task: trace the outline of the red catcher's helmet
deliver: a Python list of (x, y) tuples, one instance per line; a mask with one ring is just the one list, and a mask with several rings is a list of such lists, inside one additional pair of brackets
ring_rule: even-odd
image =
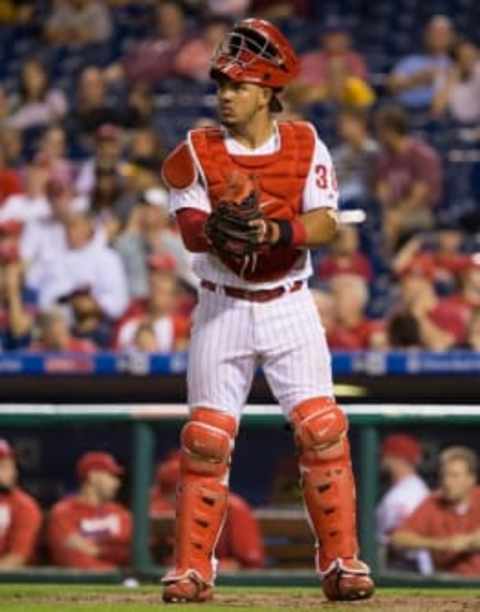
[(213, 57), (210, 73), (213, 79), (220, 73), (225, 75), (234, 81), (251, 83), (277, 89), (283, 88), (299, 74), (299, 59), (289, 42), (278, 29), (266, 20), (252, 18), (240, 21), (226, 36)]

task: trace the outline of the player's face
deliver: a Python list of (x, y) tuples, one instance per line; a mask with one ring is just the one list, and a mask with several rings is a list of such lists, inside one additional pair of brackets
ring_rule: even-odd
[(258, 112), (268, 106), (269, 98), (267, 91), (264, 87), (249, 83), (239, 83), (226, 78), (218, 81), (218, 87), (217, 94), (219, 113), (221, 123), (227, 127), (234, 127), (248, 124), (255, 116)]
[(95, 489), (96, 493), (100, 499), (105, 502), (113, 500), (116, 496), (121, 483), (120, 478), (104, 470), (92, 471), (90, 475), (91, 482)]
[(10, 489), (15, 486), (17, 478), (17, 470), (15, 462), (10, 458), (5, 458), (0, 461), (0, 488)]
[(451, 460), (442, 467), (441, 474), (441, 487), (443, 495), (447, 500), (453, 503), (463, 501), (469, 494), (475, 485), (475, 477), (469, 470), (467, 464), (462, 460)]

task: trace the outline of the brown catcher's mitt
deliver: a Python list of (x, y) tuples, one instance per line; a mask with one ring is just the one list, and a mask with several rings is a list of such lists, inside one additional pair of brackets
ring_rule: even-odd
[(231, 177), (223, 197), (209, 217), (205, 229), (206, 235), (214, 250), (220, 254), (228, 255), (242, 260), (246, 257), (259, 253), (266, 249), (266, 242), (259, 242), (259, 232), (258, 227), (252, 227), (250, 223), (252, 221), (265, 219), (259, 205), (258, 192), (252, 179), (246, 175), (236, 171)]

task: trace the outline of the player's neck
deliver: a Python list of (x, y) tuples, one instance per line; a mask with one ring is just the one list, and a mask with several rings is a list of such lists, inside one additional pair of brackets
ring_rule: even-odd
[(79, 498), (85, 503), (92, 506), (98, 506), (101, 502), (94, 490), (94, 489), (87, 484), (84, 484), (81, 489), (79, 493)]
[(230, 127), (229, 130), (230, 135), (240, 144), (247, 148), (255, 149), (261, 146), (270, 139), (274, 132), (274, 119), (269, 115), (259, 114), (255, 116), (246, 124)]

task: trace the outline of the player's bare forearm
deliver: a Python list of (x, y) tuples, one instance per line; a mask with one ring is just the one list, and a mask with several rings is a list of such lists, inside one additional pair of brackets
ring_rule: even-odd
[(24, 566), (26, 562), (25, 556), (18, 554), (14, 553), (10, 553), (0, 558), (0, 570), (10, 570), (19, 568)]
[(337, 232), (338, 226), (338, 218), (335, 209), (323, 208), (308, 212), (300, 216), (299, 221), (305, 226), (305, 241), (304, 246), (314, 248), (331, 242), (334, 238)]
[(456, 536), (444, 538), (440, 537), (431, 537), (423, 536), (412, 531), (396, 531), (392, 536), (391, 542), (395, 548), (416, 550), (421, 549), (426, 549), (435, 552), (458, 551), (468, 549), (468, 540), (462, 541)]

